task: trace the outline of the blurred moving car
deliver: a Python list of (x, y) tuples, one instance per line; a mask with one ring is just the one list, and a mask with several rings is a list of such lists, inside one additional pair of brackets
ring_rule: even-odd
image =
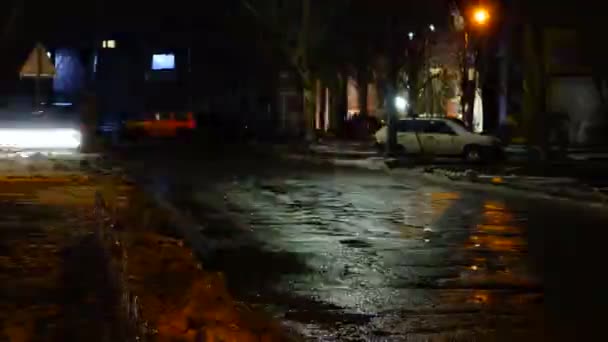
[[(456, 156), (461, 157), (470, 162), (475, 162), (502, 157), (502, 149), (500, 140), (496, 137), (472, 133), (460, 123), (451, 119), (403, 119), (396, 122), (397, 149), (400, 153), (417, 154), (430, 154), (440, 156)], [(380, 148), (384, 148), (388, 138), (388, 129), (385, 125), (375, 134), (376, 142)]]
[(80, 124), (78, 116), (62, 107), (51, 105), (46, 106), (41, 110), (34, 112), (32, 110), (31, 101), (26, 104), (15, 101), (0, 107), (0, 152), (19, 152), (23, 151), (42, 152), (65, 152), (76, 153), (81, 147), (84, 133)]
[(129, 137), (139, 137), (143, 136), (150, 137), (175, 137), (179, 135), (191, 133), (196, 129), (197, 125), (192, 112), (156, 112), (154, 113), (149, 113), (140, 118), (127, 120), (124, 124), (124, 133)]

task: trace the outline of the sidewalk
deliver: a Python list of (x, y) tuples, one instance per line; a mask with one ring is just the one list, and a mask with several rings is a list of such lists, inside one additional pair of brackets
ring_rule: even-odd
[(348, 167), (399, 174), (400, 170), (406, 169), (406, 175), (417, 175), (435, 181), (445, 181), (463, 184), (469, 184), (489, 190), (510, 191), (528, 195), (575, 200), (601, 205), (608, 204), (608, 159), (602, 159), (603, 153), (600, 149), (569, 149), (570, 159), (557, 162), (540, 162), (539, 152), (522, 145), (512, 145), (505, 148), (509, 159), (502, 164), (482, 165), (468, 165), (456, 159), (437, 158), (421, 163), (410, 158), (396, 159), (386, 159), (377, 152), (370, 143), (364, 143), (331, 141), (333, 142), (317, 143), (310, 145), (307, 152), (283, 150), (286, 159), (340, 167)]
[(76, 167), (69, 170), (56, 170), (32, 161), (22, 164), (0, 160), (1, 169), (0, 176), (0, 299), (0, 341), (123, 341), (124, 337), (118, 313), (118, 296), (106, 270), (106, 260), (101, 248), (94, 235), (96, 228), (93, 212), (95, 191), (100, 183)]
[[(325, 156), (333, 156), (344, 159), (351, 158), (365, 158), (379, 155), (373, 141), (355, 141), (331, 140), (326, 139), (313, 143), (308, 146), (309, 152)], [(517, 144), (512, 144), (504, 147), (504, 149), (507, 160), (515, 162), (522, 161), (536, 161), (541, 159), (542, 154), (539, 148), (533, 146), (529, 146)], [(585, 160), (608, 160), (608, 146), (594, 146), (592, 147), (574, 147), (567, 150), (567, 159), (580, 161)]]
[(604, 206), (608, 205), (608, 194), (604, 188), (599, 188), (574, 177), (569, 178), (561, 177), (548, 177), (510, 174), (506, 173), (499, 174), (481, 173), (471, 169), (465, 170), (457, 170), (439, 167), (427, 167), (420, 172), (423, 177), (434, 182), (448, 183), (467, 186), (486, 191), (499, 191), (531, 197), (555, 199), (573, 201), (583, 205)]
[(316, 154), (327, 157), (334, 157), (346, 159), (361, 159), (373, 157), (377, 157), (379, 153), (373, 141), (343, 141), (335, 140), (329, 141), (325, 140), (314, 143), (309, 146), (310, 152)]

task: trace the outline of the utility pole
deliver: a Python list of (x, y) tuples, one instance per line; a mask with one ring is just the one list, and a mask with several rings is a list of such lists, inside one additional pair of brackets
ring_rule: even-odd
[(463, 117), (464, 124), (469, 128), (472, 128), (472, 118), (475, 81), (475, 77), (474, 58), (470, 45), (470, 35), (465, 30), (464, 37), (463, 69), (462, 87), (463, 91), (462, 101)]
[(463, 119), (468, 128), (473, 128), (473, 121), (474, 105), (477, 88), (482, 86), (479, 79), (480, 75), (480, 59), (481, 37), (490, 20), (490, 14), (487, 8), (483, 7), (478, 7), (473, 10), (471, 19), (467, 23), (464, 35), (464, 57), (463, 64), (464, 68), (463, 73), (463, 96), (462, 100), (463, 112)]
[(40, 83), (42, 63), (42, 56), (43, 50), (37, 47), (35, 48), (36, 60), (36, 70), (35, 83), (34, 106), (34, 114), (42, 114), (42, 110), (40, 106), (41, 102), (41, 87)]

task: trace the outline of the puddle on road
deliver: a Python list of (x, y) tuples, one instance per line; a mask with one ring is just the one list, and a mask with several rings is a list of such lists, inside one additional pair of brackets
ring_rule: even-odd
[(355, 248), (368, 248), (372, 246), (371, 244), (365, 241), (361, 240), (351, 239), (347, 239), (349, 240), (340, 240), (340, 243), (347, 246)]

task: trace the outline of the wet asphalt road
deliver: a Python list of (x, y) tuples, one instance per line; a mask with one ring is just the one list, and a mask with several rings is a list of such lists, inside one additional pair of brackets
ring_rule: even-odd
[(208, 247), (202, 253), (204, 267), (224, 272), (231, 290), (243, 301), (273, 313), (288, 327), (310, 340), (343, 341), (564, 341), (581, 340), (603, 331), (603, 315), (607, 306), (602, 273), (608, 214), (585, 208), (433, 185), (414, 178), (395, 178), (383, 173), (315, 168), (242, 157), (239, 161), (177, 161), (146, 167), (147, 181), (181, 210), (195, 217)]

